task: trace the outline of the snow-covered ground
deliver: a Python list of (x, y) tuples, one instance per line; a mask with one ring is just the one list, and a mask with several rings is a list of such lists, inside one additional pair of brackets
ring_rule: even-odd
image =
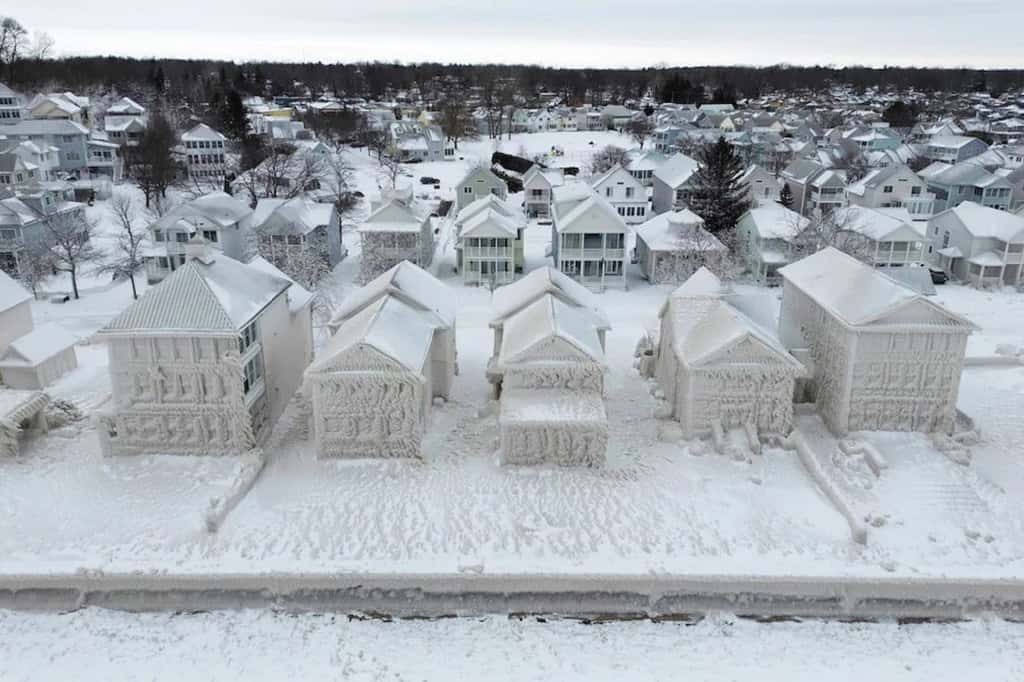
[[(203, 516), (211, 499), (227, 491), (240, 469), (233, 460), (157, 457), (103, 459), (89, 421), (65, 427), (30, 443), (16, 460), (0, 461), (0, 574), (104, 572), (215, 573), (550, 574), (840, 576), (918, 578), (943, 577), (1024, 579), (1024, 397), (1024, 367), (970, 368), (964, 374), (960, 406), (979, 423), (984, 438), (970, 467), (960, 467), (934, 450), (922, 435), (870, 435), (891, 467), (864, 487), (863, 502), (874, 519), (866, 546), (852, 542), (847, 522), (814, 483), (793, 451), (769, 450), (749, 463), (726, 459), (700, 444), (661, 443), (649, 385), (632, 368), (632, 353), (639, 336), (656, 326), (658, 309), (670, 289), (631, 278), (629, 290), (601, 294), (614, 329), (608, 335), (609, 464), (601, 470), (499, 467), (495, 455), (498, 431), (494, 415), (480, 416), (489, 392), (483, 371), (492, 345), (488, 290), (464, 287), (453, 271), (453, 243), (441, 220), (436, 270), (458, 303), (459, 372), (451, 401), (433, 412), (422, 461), (318, 461), (301, 410), (290, 410), (277, 426), (265, 471), (214, 535), (205, 530)], [(950, 284), (939, 288), (938, 300), (982, 325), (969, 353), (989, 356), (1000, 343), (1024, 346), (1024, 296), (1011, 292), (981, 292)], [(36, 320), (57, 320), (84, 339), (131, 301), (126, 282), (103, 288), (97, 282), (76, 303), (35, 303)], [(92, 411), (110, 398), (103, 347), (79, 346), (80, 367), (51, 391)], [(507, 152), (540, 153), (557, 144), (575, 163), (610, 142), (629, 143), (613, 133), (518, 135), (500, 145)], [(439, 177), (444, 195), (474, 161), (492, 152), (494, 140), (463, 143), (463, 160), (408, 166), (411, 174)], [(353, 289), (359, 256), (357, 234), (346, 231), (350, 255), (336, 270), (333, 291), (340, 299)], [(350, 152), (358, 187), (371, 199), (377, 194), (376, 162), (364, 152)], [(551, 228), (533, 224), (527, 231), (527, 269), (543, 264)]]
[(292, 680), (400, 681), (407, 680), (488, 680), (492, 681), (563, 680), (677, 680), (717, 682), (743, 680), (802, 682), (868, 680), (875, 682), (963, 682), (967, 680), (1013, 682), (1024, 678), (1024, 627), (999, 620), (910, 625), (816, 621), (761, 623), (718, 613), (697, 622), (622, 622), (591, 624), (555, 619), (486, 617), (432, 621), (377, 621), (330, 614), (287, 614), (268, 611), (219, 612), (202, 614), (135, 614), (89, 609), (62, 615), (0, 611), (0, 679), (10, 682), (45, 680), (174, 680), (245, 680), (249, 682)]

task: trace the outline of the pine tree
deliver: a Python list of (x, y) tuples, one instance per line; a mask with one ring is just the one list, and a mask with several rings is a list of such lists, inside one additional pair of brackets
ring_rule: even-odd
[(703, 146), (698, 155), (700, 166), (694, 176), (694, 186), (691, 193), (690, 208), (705, 220), (706, 229), (719, 237), (733, 230), (737, 221), (750, 207), (747, 189), (741, 178), (745, 170), (743, 160), (726, 141), (723, 135), (716, 143), (709, 143)]
[(790, 210), (794, 201), (793, 195), (790, 187), (788, 183), (785, 183), (780, 192), (780, 197), (778, 203)]
[(240, 140), (244, 138), (248, 130), (248, 122), (240, 94), (236, 89), (228, 91), (221, 107), (220, 114), (221, 126), (226, 136), (234, 140)]

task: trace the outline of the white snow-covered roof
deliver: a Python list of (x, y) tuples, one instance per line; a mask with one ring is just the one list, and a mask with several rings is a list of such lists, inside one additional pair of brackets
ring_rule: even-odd
[(1000, 267), (1004, 265), (1004, 260), (1001, 254), (998, 254), (994, 251), (987, 251), (968, 258), (968, 263), (986, 267)]
[(675, 212), (668, 212), (656, 215), (635, 228), (638, 236), (653, 251), (727, 251), (725, 245), (717, 238), (705, 229), (703, 219), (688, 208)]
[(970, 136), (948, 135), (939, 135), (931, 138), (928, 143), (929, 146), (944, 147), (944, 148), (959, 149), (969, 144), (978, 139)]
[(330, 204), (314, 202), (307, 197), (302, 195), (287, 199), (266, 198), (259, 200), (253, 212), (253, 227), (258, 231), (275, 234), (294, 233), (307, 234), (321, 226), (329, 225), (335, 208)]
[[(566, 204), (555, 203), (553, 213), (555, 226), (558, 232), (570, 231), (579, 222), (584, 222), (586, 216), (595, 216), (600, 225), (599, 229), (603, 230), (608, 227), (619, 228), (623, 232), (627, 231), (625, 223), (617, 211), (608, 201), (591, 190), (590, 194), (586, 198), (565, 210)], [(588, 221), (593, 226), (593, 219)]]
[(218, 255), (204, 260), (191, 259), (156, 286), (151, 288), (100, 331), (100, 335), (120, 335), (133, 332), (156, 333), (173, 333), (177, 332), (235, 334), (247, 324), (275, 298), (291, 286), (291, 281), (274, 275), (260, 268), (241, 263), (225, 256)]
[(838, 225), (863, 235), (874, 241), (921, 241), (925, 239), (924, 227), (915, 224), (905, 208), (881, 209), (859, 206), (851, 206), (833, 210), (832, 216)]
[(32, 298), (31, 294), (19, 283), (0, 269), (0, 312), (6, 311)]
[(985, 238), (995, 238), (1007, 242), (1017, 242), (1024, 241), (1024, 217), (968, 201), (950, 210), (969, 233), (976, 237)]
[(471, 218), (483, 211), (491, 210), (507, 218), (514, 219), (518, 222), (523, 222), (522, 212), (513, 208), (504, 200), (493, 194), (487, 194), (487, 195), (475, 200), (460, 210), (454, 222), (455, 226), (460, 226)]
[(677, 188), (686, 182), (697, 170), (699, 166), (698, 162), (694, 159), (682, 153), (677, 153), (653, 171), (653, 177), (659, 179), (670, 187)]
[(300, 310), (313, 299), (314, 294), (297, 283), (290, 277), (264, 258), (260, 256), (256, 256), (250, 260), (247, 264), (275, 277), (289, 281), (291, 285), (287, 290), (287, 295), (289, 306), (289, 310), (294, 313)]
[(478, 212), (461, 224), (460, 240), (469, 237), (486, 237), (512, 239), (516, 237), (519, 226), (518, 222), (514, 221), (492, 209)]
[(943, 314), (949, 321), (971, 328), (975, 327), (970, 322), (927, 300), (922, 295), (879, 271), (832, 247), (827, 248), (780, 269), (779, 273), (787, 283), (794, 286), (830, 313), (851, 326), (866, 325), (919, 300)]
[(526, 354), (553, 338), (561, 339), (577, 349), (581, 355), (594, 362), (603, 362), (604, 355), (593, 316), (583, 309), (570, 306), (549, 293), (515, 313), (505, 321), (499, 357), (500, 364), (515, 363)]
[(566, 303), (589, 311), (599, 329), (610, 329), (611, 325), (596, 295), (579, 283), (551, 266), (545, 266), (530, 272), (519, 280), (498, 288), (493, 292), (492, 305), (494, 315), (491, 322), (492, 326), (500, 325), (511, 315), (547, 294), (553, 294)]
[(403, 201), (397, 198), (391, 200), (374, 210), (358, 231), (367, 233), (374, 232), (407, 232), (419, 233), (423, 227), (425, 219), (417, 214), (412, 208)]
[(439, 326), (440, 319), (434, 313), (415, 308), (393, 296), (387, 295), (376, 300), (342, 323), (306, 371), (312, 373), (330, 371), (336, 356), (347, 351), (360, 344), (368, 346), (390, 358), (411, 372), (421, 374), (429, 353), (435, 329)]
[(6, 350), (0, 358), (0, 367), (36, 367), (49, 359), (73, 346), (77, 342), (76, 338), (59, 325), (51, 322), (35, 328), (28, 333), (12, 341)]
[(207, 125), (208, 124), (200, 123), (182, 134), (180, 138), (184, 141), (227, 141), (226, 136)]
[(791, 239), (801, 232), (810, 224), (809, 220), (798, 213), (778, 204), (773, 204), (750, 209), (740, 222), (748, 222), (761, 239)]
[(400, 298), (408, 304), (436, 314), (445, 326), (452, 327), (455, 323), (455, 297), (450, 289), (431, 274), (408, 261), (402, 261), (352, 293), (344, 299), (335, 311), (329, 325), (334, 330), (347, 319), (381, 297), (392, 295)]
[(682, 297), (691, 298), (705, 296), (718, 296), (725, 292), (721, 280), (708, 269), (702, 266), (670, 294), (670, 297)]

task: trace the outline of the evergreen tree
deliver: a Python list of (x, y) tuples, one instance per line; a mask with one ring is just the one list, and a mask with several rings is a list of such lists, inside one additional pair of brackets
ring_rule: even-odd
[(780, 192), (780, 197), (778, 203), (787, 209), (791, 209), (794, 201), (793, 195), (790, 187), (788, 183), (785, 182)]
[(888, 107), (883, 113), (883, 120), (887, 122), (892, 128), (912, 128), (916, 122), (916, 113), (913, 108), (901, 100), (898, 100)]
[(694, 186), (691, 193), (690, 208), (704, 219), (707, 230), (719, 236), (730, 233), (738, 220), (750, 207), (748, 189), (741, 179), (745, 169), (743, 160), (721, 135), (717, 142), (705, 144), (697, 155), (700, 166), (694, 175)]
[(232, 89), (227, 94), (221, 106), (220, 117), (220, 125), (225, 135), (234, 140), (241, 140), (246, 134), (248, 130), (248, 122), (240, 94), (237, 90)]

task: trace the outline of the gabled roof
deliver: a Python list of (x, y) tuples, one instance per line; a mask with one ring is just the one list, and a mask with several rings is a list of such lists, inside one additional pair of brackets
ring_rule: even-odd
[(611, 168), (592, 180), (590, 184), (595, 190), (599, 189), (609, 182), (627, 184), (641, 190), (641, 195), (636, 198), (646, 200), (646, 196), (643, 193), (643, 184), (638, 180), (621, 165), (617, 163)]
[(795, 372), (802, 372), (802, 365), (787, 352), (773, 331), (759, 324), (741, 310), (735, 303), (738, 298), (729, 296), (718, 278), (702, 267), (669, 296), (661, 310), (660, 316), (672, 325), (672, 349), (677, 358), (688, 367), (696, 367), (706, 364), (746, 339), (754, 343), (764, 354), (792, 367)]
[(495, 185), (505, 186), (504, 181), (496, 175), (489, 169), (483, 166), (477, 166), (469, 170), (469, 171), (455, 186), (460, 187), (474, 180), (476, 177), (481, 176), (489, 183)]
[(1012, 241), (1018, 243), (1024, 240), (1024, 217), (968, 201), (948, 211), (955, 216), (964, 228), (975, 237), (986, 238), (994, 238), (1007, 242)]
[(117, 116), (130, 115), (137, 116), (145, 113), (146, 109), (134, 101), (127, 97), (122, 97), (119, 101), (110, 106), (106, 111), (106, 115), (113, 115)]
[(876, 241), (923, 241), (925, 236), (923, 227), (915, 224), (906, 209), (881, 209), (859, 206), (851, 206), (833, 210), (832, 216), (838, 225)]
[(927, 144), (930, 146), (944, 147), (948, 148), (959, 149), (976, 142), (984, 144), (984, 142), (975, 137), (955, 135), (939, 135), (931, 138)]
[(518, 280), (494, 290), (492, 298), (492, 308), (494, 312), (490, 326), (500, 325), (511, 315), (547, 294), (552, 294), (567, 304), (586, 309), (593, 317), (597, 328), (606, 330), (612, 328), (596, 296), (588, 289), (563, 273), (549, 265), (533, 270)]
[(505, 321), (499, 357), (500, 364), (513, 363), (521, 360), (540, 345), (554, 338), (559, 339), (577, 350), (582, 358), (595, 362), (603, 362), (604, 355), (593, 317), (582, 309), (568, 305), (551, 294), (546, 294), (514, 314)]
[(6, 123), (2, 129), (3, 133), (8, 136), (17, 135), (89, 135), (89, 130), (77, 122), (66, 119), (20, 119), (17, 123)]
[(656, 215), (635, 228), (638, 238), (643, 240), (649, 249), (656, 251), (728, 251), (723, 243), (704, 228), (704, 220), (688, 208), (675, 212), (668, 212)]
[(918, 302), (929, 307), (951, 324), (974, 329), (974, 325), (967, 320), (928, 300), (922, 295), (879, 271), (832, 247), (827, 248), (780, 269), (779, 273), (787, 284), (791, 284), (847, 325), (854, 327), (867, 325)]
[(342, 323), (306, 371), (311, 373), (331, 371), (337, 357), (358, 345), (368, 346), (391, 359), (409, 371), (420, 375), (426, 362), (439, 320), (433, 313), (412, 307), (394, 296), (384, 295), (379, 298)]
[(247, 324), (275, 298), (290, 287), (289, 281), (224, 256), (217, 256), (203, 261), (196, 259), (189, 260), (156, 286), (151, 288), (100, 331), (100, 335), (119, 335), (132, 332), (161, 333), (198, 333), (235, 334)]
[(563, 210), (564, 204), (555, 203), (553, 214), (556, 230), (560, 233), (566, 231), (575, 226), (576, 222), (581, 222), (588, 216), (596, 216), (596, 220), (609, 222), (614, 227), (619, 227), (624, 233), (627, 229), (625, 223), (614, 207), (608, 201), (591, 190), (590, 195), (567, 210)]
[(798, 213), (779, 204), (751, 208), (738, 222), (749, 224), (760, 238), (789, 240), (796, 236), (810, 225), (810, 221)]
[(32, 298), (31, 294), (19, 283), (0, 269), (0, 312), (6, 311)]
[(207, 194), (175, 207), (152, 225), (151, 229), (163, 229), (191, 217), (198, 217), (207, 219), (221, 227), (228, 227), (236, 224), (252, 213), (252, 209), (244, 202), (222, 191)]
[(364, 223), (359, 229), (360, 233), (379, 232), (412, 232), (417, 233), (422, 230), (426, 218), (419, 216), (406, 202), (396, 198), (391, 200), (374, 210)]
[(492, 209), (488, 209), (484, 211), (479, 211), (461, 224), (460, 240), (469, 237), (487, 237), (509, 239), (514, 239), (517, 235), (519, 224), (516, 222)]
[(489, 194), (485, 196), (475, 200), (460, 210), (454, 222), (455, 226), (460, 226), (468, 220), (479, 213), (490, 210), (495, 212), (507, 218), (519, 221), (522, 215), (522, 212), (513, 208), (505, 201), (493, 194)]
[(455, 298), (450, 289), (439, 280), (426, 271), (407, 261), (402, 261), (355, 291), (345, 298), (335, 310), (329, 325), (334, 330), (344, 321), (383, 296), (393, 296), (399, 298), (408, 304), (435, 313), (445, 326), (452, 327), (455, 323)]
[(685, 183), (697, 170), (699, 166), (698, 162), (694, 159), (682, 153), (677, 153), (670, 158), (663, 164), (653, 171), (653, 177), (663, 182), (670, 187), (677, 188)]
[(202, 141), (206, 140), (221, 141), (227, 141), (226, 136), (204, 123), (199, 123), (181, 135), (182, 141)]
[(330, 224), (335, 210), (333, 205), (315, 202), (301, 195), (288, 199), (260, 199), (253, 213), (253, 228), (259, 231), (272, 234), (307, 234), (320, 227)]
[(543, 169), (534, 163), (524, 174), (522, 179), (524, 184), (529, 182), (536, 177), (541, 177), (552, 187), (562, 186), (565, 182), (564, 174), (561, 169)]

